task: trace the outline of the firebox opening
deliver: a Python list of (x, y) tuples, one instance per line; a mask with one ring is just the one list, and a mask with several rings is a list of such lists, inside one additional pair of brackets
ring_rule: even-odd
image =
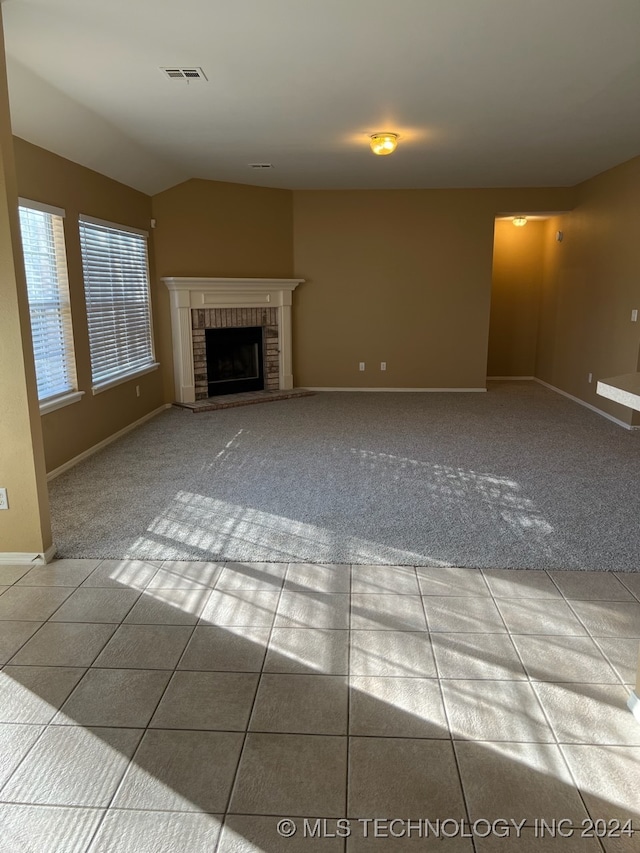
[(215, 329), (207, 329), (205, 334), (208, 388), (209, 396), (262, 390), (264, 386), (263, 355), (263, 327), (250, 327)]

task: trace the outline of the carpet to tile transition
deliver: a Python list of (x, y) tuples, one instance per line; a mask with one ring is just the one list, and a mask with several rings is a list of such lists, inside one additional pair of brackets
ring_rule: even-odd
[(59, 556), (163, 559), (401, 564), (636, 571), (640, 565), (640, 434), (624, 429), (537, 384), (512, 382), (492, 384), (488, 393), (321, 393), (311, 397), (195, 415), (183, 409), (171, 408), (51, 482), (50, 490), (54, 536)]

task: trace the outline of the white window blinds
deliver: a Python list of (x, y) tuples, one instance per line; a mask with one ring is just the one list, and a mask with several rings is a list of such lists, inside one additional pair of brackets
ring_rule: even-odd
[(20, 199), (19, 212), (27, 285), (38, 394), (40, 402), (76, 390), (77, 386), (63, 222), (64, 211), (34, 202)]
[(94, 391), (154, 365), (147, 246), (147, 235), (141, 231), (81, 216), (79, 222), (93, 384)]

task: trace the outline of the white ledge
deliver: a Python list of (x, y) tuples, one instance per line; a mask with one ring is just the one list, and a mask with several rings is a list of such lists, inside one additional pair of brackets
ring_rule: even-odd
[(67, 406), (79, 401), (85, 393), (84, 391), (72, 391), (59, 396), (42, 401), (39, 407), (41, 416), (47, 414), (53, 411)]
[(640, 373), (635, 372), (621, 375), (598, 381), (597, 386), (597, 394), (640, 412)]
[(234, 293), (259, 292), (263, 291), (284, 290), (291, 292), (300, 284), (304, 282), (303, 279), (247, 278), (199, 277), (166, 277), (162, 279), (170, 291), (206, 291), (216, 293), (226, 293), (230, 291)]

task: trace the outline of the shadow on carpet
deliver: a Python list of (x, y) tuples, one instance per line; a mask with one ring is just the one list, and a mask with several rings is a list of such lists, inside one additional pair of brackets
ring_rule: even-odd
[(496, 383), (487, 394), (329, 393), (282, 402), (195, 415), (183, 409), (171, 408), (51, 482), (50, 491), (54, 537), (60, 557), (339, 563), (637, 571), (640, 566), (640, 437), (534, 383)]

